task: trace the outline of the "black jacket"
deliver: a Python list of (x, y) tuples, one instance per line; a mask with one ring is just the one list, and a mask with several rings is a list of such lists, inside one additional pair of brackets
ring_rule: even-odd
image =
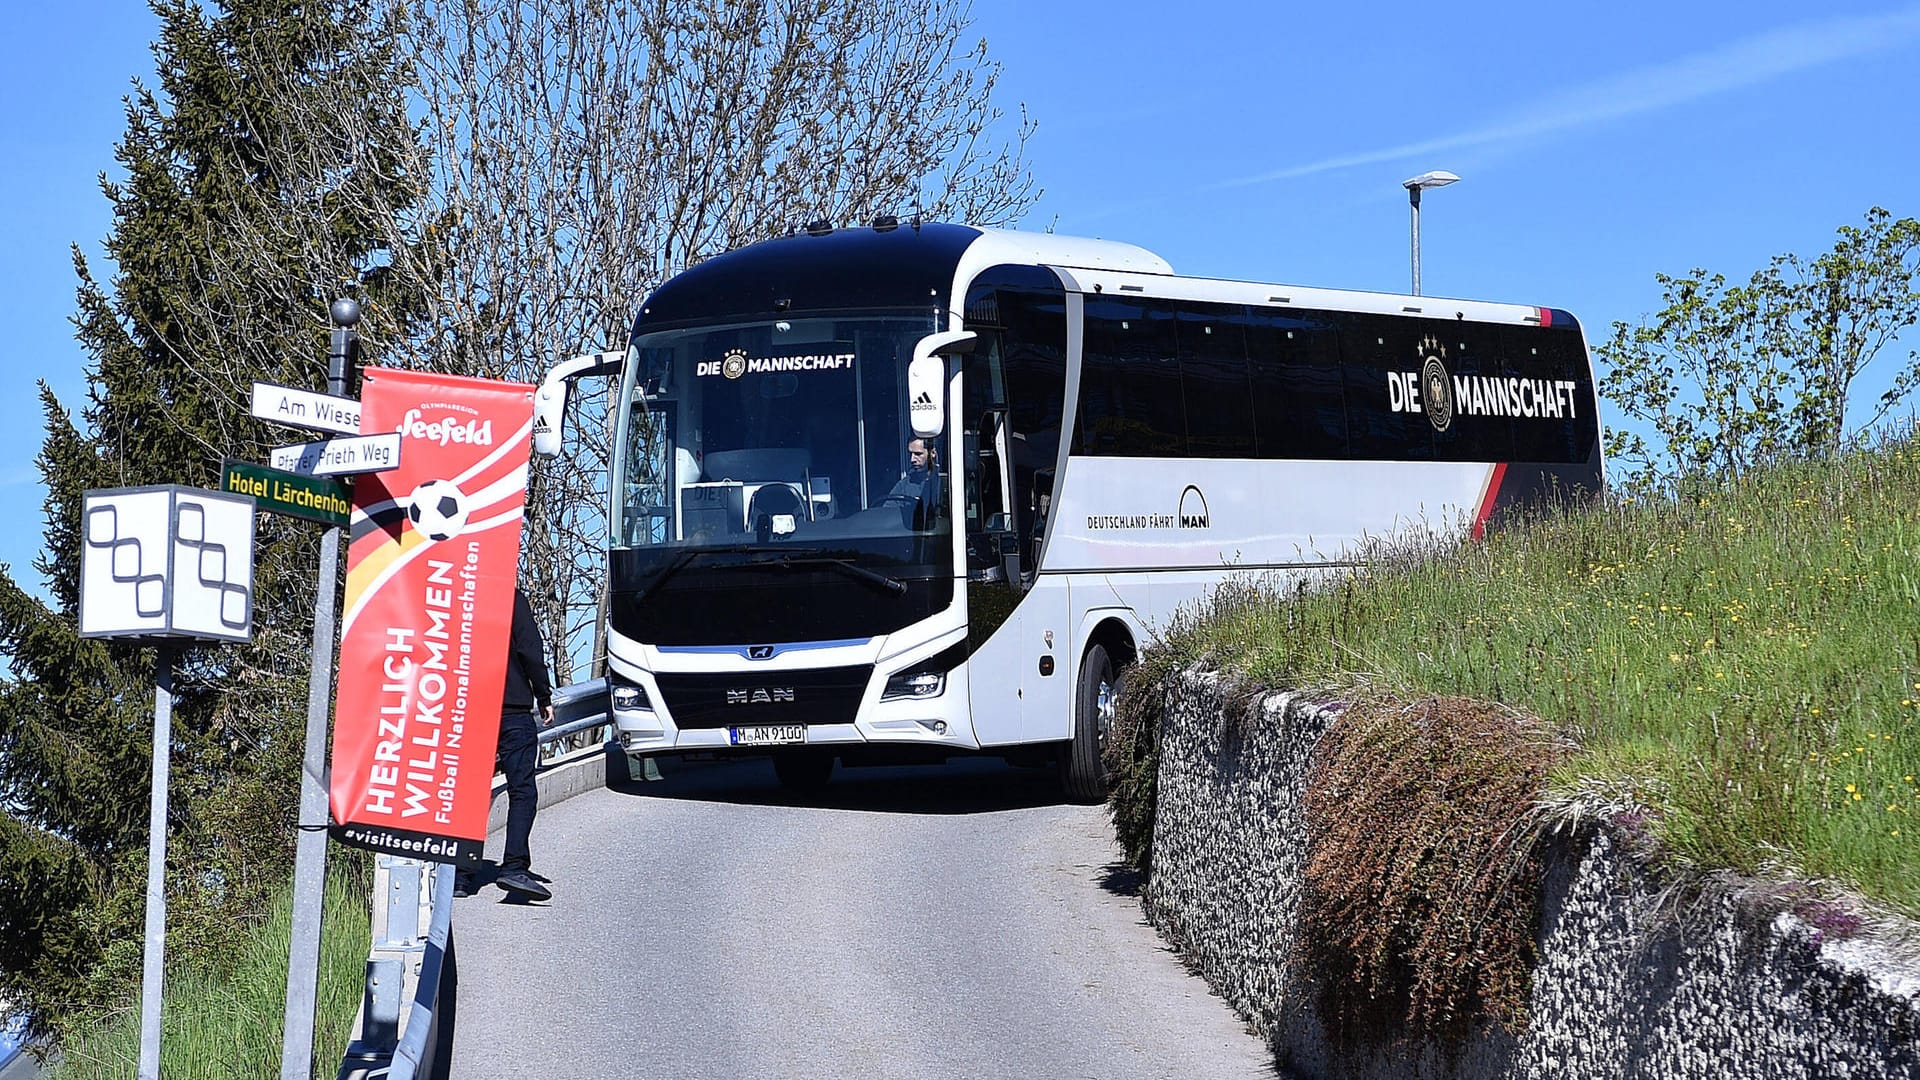
[(551, 702), (552, 684), (544, 654), (544, 647), (532, 607), (524, 593), (517, 585), (514, 592), (514, 605), (502, 708), (503, 713), (543, 712)]

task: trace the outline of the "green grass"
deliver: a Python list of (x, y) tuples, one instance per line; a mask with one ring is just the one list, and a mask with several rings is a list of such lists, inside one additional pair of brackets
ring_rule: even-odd
[(1920, 915), (1920, 558), (1920, 448), (1910, 438), (1828, 461), (1777, 467), (1679, 499), (1644, 505), (1609, 505), (1536, 519), (1457, 549), (1387, 551), (1368, 575), (1284, 601), (1271, 589), (1225, 590), (1196, 641), (1188, 632), (1179, 647), (1260, 685), (1304, 687), (1353, 685), (1404, 695), (1462, 695), (1527, 709), (1557, 727), (1579, 746), (1553, 773), (1549, 790), (1566, 795), (1598, 781), (1648, 807), (1647, 821), (1678, 867), (1725, 868), (1771, 878), (1836, 882), (1908, 915)]
[[(272, 914), (218, 970), (169, 964), (162, 1013), (162, 1074), (170, 1080), (271, 1080), (279, 1075), (291, 918), (291, 883), (282, 892)], [(330, 873), (324, 897), (321, 964), (312, 1076), (332, 1076), (338, 1069), (362, 995), (370, 937), (368, 890), (361, 873)], [(136, 996), (124, 1009), (113, 1012), (90, 1031), (68, 1038), (61, 1046), (62, 1063), (52, 1074), (54, 1080), (118, 1080), (135, 1074), (139, 1056), (139, 1003)]]

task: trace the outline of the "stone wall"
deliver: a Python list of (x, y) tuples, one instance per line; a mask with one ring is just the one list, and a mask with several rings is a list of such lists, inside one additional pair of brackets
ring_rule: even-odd
[(1289, 970), (1307, 849), (1302, 800), (1311, 751), (1338, 706), (1278, 693), (1232, 715), (1220, 681), (1204, 673), (1178, 677), (1163, 722), (1153, 866), (1145, 893), (1150, 920), (1237, 1010), (1265, 1034), (1284, 1072), (1302, 1078), (1753, 1078), (1920, 1078), (1920, 968), (1911, 955), (1864, 938), (1832, 941), (1788, 914), (1766, 920), (1728, 899), (1697, 904), (1680, 920), (1656, 915), (1651, 882), (1606, 826), (1553, 842), (1543, 894), (1540, 949), (1525, 1029), (1516, 1036), (1485, 1028), (1455, 1047), (1416, 1043), (1394, 1030), (1328, 1033), (1315, 1008), (1313, 987)]

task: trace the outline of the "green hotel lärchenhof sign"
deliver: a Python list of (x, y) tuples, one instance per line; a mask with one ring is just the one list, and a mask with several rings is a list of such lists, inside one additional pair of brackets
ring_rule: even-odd
[(323, 477), (308, 476), (227, 458), (222, 465), (221, 490), (229, 493), (249, 495), (254, 498), (259, 509), (308, 519), (330, 525), (343, 527), (348, 524), (351, 505), (348, 490), (341, 482)]

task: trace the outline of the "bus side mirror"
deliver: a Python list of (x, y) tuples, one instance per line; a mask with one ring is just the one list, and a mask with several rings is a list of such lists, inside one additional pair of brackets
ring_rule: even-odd
[(564, 416), (569, 387), (573, 379), (588, 376), (612, 375), (622, 371), (627, 355), (626, 351), (607, 351), (599, 353), (579, 355), (557, 365), (550, 370), (534, 393), (534, 411), (532, 439), (534, 453), (544, 457), (556, 457), (562, 449)]
[(534, 396), (534, 412), (532, 444), (534, 454), (544, 457), (556, 457), (562, 448), (564, 415), (568, 388), (566, 381), (556, 379), (550, 374), (537, 389)]
[(975, 332), (962, 330), (937, 333), (923, 338), (915, 345), (907, 373), (910, 418), (914, 437), (931, 438), (940, 435), (945, 428), (946, 380), (945, 356), (971, 351), (977, 339)]

